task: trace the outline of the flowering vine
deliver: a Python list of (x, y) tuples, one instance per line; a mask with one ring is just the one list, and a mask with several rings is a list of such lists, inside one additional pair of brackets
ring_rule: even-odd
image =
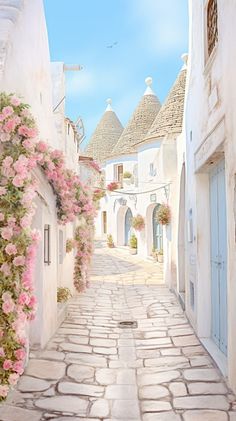
[[(39, 233), (31, 228), (32, 220), (35, 212), (33, 200), (36, 194), (37, 185), (31, 171), (39, 166), (44, 172), (55, 194), (59, 223), (64, 224), (75, 220), (76, 216), (83, 216), (81, 218), (92, 225), (87, 228), (93, 230), (93, 219), (95, 215), (95, 207), (89, 190), (81, 183), (77, 175), (65, 168), (65, 162), (61, 151), (53, 150), (44, 142), (37, 140), (37, 131), (34, 120), (28, 109), (27, 105), (22, 103), (16, 96), (2, 93), (0, 97), (0, 401), (6, 397), (11, 386), (15, 385), (19, 377), (23, 373), (27, 346), (27, 338), (25, 332), (25, 328), (28, 321), (33, 319), (36, 311), (36, 301), (33, 285), (33, 272)], [(77, 262), (75, 272), (75, 284), (79, 283), (79, 276), (84, 275), (85, 266), (79, 271)], [(81, 249), (84, 239), (82, 235), (76, 240), (77, 247)], [(86, 245), (86, 261), (89, 261), (88, 253), (93, 250)]]

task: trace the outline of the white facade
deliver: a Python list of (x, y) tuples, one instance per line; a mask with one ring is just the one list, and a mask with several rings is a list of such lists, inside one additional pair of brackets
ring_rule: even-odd
[[(187, 313), (197, 333), (224, 373), (228, 373), (229, 384), (236, 391), (236, 340), (235, 336), (236, 316), (236, 261), (235, 257), (236, 245), (235, 226), (236, 222), (236, 177), (236, 145), (235, 141), (236, 131), (236, 118), (235, 99), (236, 85), (235, 72), (236, 52), (231, 42), (236, 38), (235, 22), (233, 18), (236, 14), (236, 3), (231, 1), (219, 0), (211, 3), (217, 12), (217, 17), (214, 22), (208, 20), (209, 1), (196, 2), (190, 0), (190, 49), (187, 98), (186, 103), (186, 173), (187, 177), (186, 196), (186, 216), (188, 232), (186, 247), (186, 305)], [(215, 35), (218, 28), (218, 36), (209, 38), (207, 24)]]
[[(69, 168), (78, 171), (78, 153), (74, 129), (69, 122), (65, 122), (64, 105), (61, 106), (60, 120), (53, 113), (53, 103), (57, 101), (56, 94), (61, 98), (65, 93), (64, 82), (63, 65), (59, 62), (52, 84), (49, 50), (46, 25), (42, 0), (27, 1), (15, 0), (10, 0), (4, 4), (0, 4), (0, 41), (1, 45), (0, 58), (0, 90), (10, 93), (14, 92), (25, 102), (30, 105), (32, 114), (35, 118), (41, 139), (49, 143), (52, 147), (62, 149), (66, 154), (66, 162)], [(64, 314), (58, 314), (57, 295), (57, 289), (58, 285), (70, 287), (73, 292), (73, 252), (65, 256), (65, 249), (66, 239), (73, 236), (73, 226), (63, 227), (59, 226), (57, 221), (56, 202), (53, 192), (42, 172), (38, 170), (34, 174), (39, 183), (36, 202), (36, 212), (33, 223), (34, 227), (38, 228), (41, 233), (42, 239), (38, 249), (35, 273), (35, 286), (38, 299), (38, 310), (36, 319), (30, 326), (30, 339), (32, 344), (37, 344), (43, 347), (55, 331)], [(45, 229), (50, 226), (50, 262), (45, 263), (45, 246), (44, 241)], [(68, 130), (68, 123), (70, 127), (70, 134)]]

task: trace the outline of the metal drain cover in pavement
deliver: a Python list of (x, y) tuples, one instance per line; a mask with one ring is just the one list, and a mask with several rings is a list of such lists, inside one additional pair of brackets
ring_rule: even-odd
[(137, 328), (138, 326), (137, 321), (122, 321), (118, 323), (118, 327), (121, 328)]

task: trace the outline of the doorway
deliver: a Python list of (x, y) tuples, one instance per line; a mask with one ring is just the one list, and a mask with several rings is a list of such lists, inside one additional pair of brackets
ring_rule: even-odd
[(130, 209), (131, 208), (128, 208), (125, 215), (125, 244), (126, 246), (129, 245), (129, 241), (132, 233), (132, 217), (133, 219), (132, 213)]
[(225, 174), (225, 164), (223, 160), (214, 167), (210, 173), (210, 217), (211, 221), (210, 225), (211, 243), (211, 313), (212, 319), (211, 324), (212, 338), (220, 350), (227, 355), (227, 233), (226, 210)]
[(153, 249), (157, 250), (158, 251), (162, 250), (163, 252), (163, 229), (162, 225), (158, 223), (156, 215), (157, 215), (157, 212), (160, 206), (160, 204), (157, 204), (154, 209), (153, 212), (152, 218), (153, 234)]

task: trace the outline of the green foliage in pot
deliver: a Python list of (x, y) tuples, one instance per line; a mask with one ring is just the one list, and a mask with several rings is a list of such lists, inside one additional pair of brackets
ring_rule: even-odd
[(136, 249), (137, 249), (137, 238), (133, 233), (130, 238), (129, 244), (131, 248)]
[(111, 234), (108, 234), (107, 237), (107, 243), (108, 247), (113, 248), (114, 247), (114, 243), (113, 238)]
[(125, 171), (123, 175), (123, 178), (126, 179), (131, 179), (132, 178), (132, 174), (128, 171)]

